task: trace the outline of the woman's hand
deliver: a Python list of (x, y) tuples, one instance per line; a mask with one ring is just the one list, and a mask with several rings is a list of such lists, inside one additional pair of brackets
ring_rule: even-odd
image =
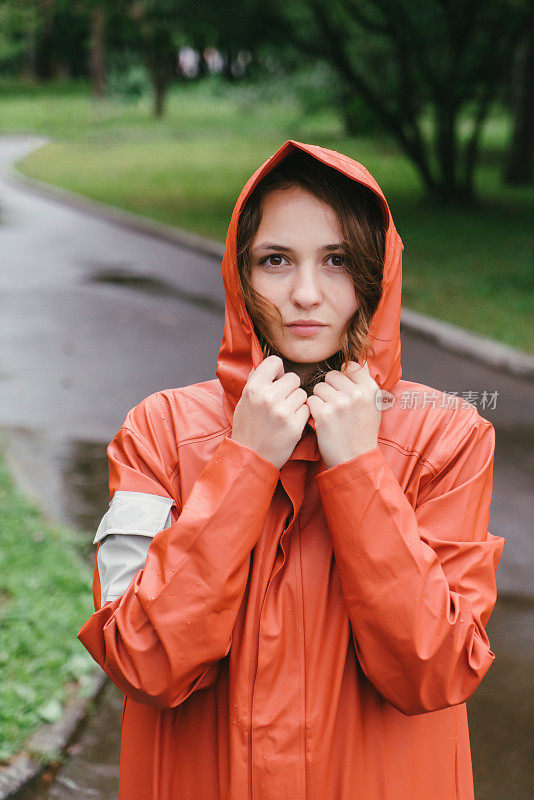
[(236, 441), (254, 450), (264, 458), (270, 461), (279, 469), (284, 465), (297, 445), (310, 414), (310, 410), (307, 405), (307, 392), (300, 387), (300, 377), (294, 372), (284, 373), (283, 361), (280, 357), (273, 355), (263, 360), (251, 374), (248, 379), (234, 413), (231, 438)]
[(315, 422), (318, 445), (324, 463), (327, 469), (349, 460), (377, 446), (381, 416), (379, 387), (370, 375), (367, 363), (361, 366), (356, 362), (351, 361), (343, 373), (336, 370), (327, 373), (323, 382), (316, 384), (312, 395), (307, 398), (307, 403)]

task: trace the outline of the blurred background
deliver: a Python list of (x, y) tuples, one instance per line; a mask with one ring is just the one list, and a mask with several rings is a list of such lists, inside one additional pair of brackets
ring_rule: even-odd
[[(499, 597), (487, 630), (497, 660), (468, 704), (477, 800), (531, 800), (534, 735), (533, 449), (534, 441), (534, 7), (529, 0), (209, 0), (200, 5), (189, 0), (0, 0), (0, 435), (0, 798), (13, 796), (15, 781), (3, 778), (34, 731), (61, 724), (74, 697), (93, 698), (94, 666), (75, 635), (92, 610), (91, 583), (94, 531), (108, 504), (106, 447), (131, 407), (154, 391), (214, 378), (225, 306), (220, 264), (232, 208), (247, 178), (288, 138), (315, 143), (350, 155), (368, 168), (384, 191), (405, 247), (403, 259), (403, 376), (462, 396), (495, 425), (497, 437), (490, 531), (507, 538), (497, 577)], [(41, 777), (18, 798), (116, 798), (122, 696), (108, 683), (67, 748), (40, 746)]]

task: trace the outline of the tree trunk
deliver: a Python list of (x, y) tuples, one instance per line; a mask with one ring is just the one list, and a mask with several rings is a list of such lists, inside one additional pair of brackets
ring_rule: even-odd
[(90, 74), (93, 98), (99, 100), (105, 96), (106, 88), (105, 47), (105, 13), (102, 6), (97, 5), (92, 8), (91, 18), (90, 53)]
[(199, 54), (199, 61), (197, 79), (201, 80), (209, 75), (207, 62), (204, 56), (204, 45), (201, 45), (197, 48), (196, 48)]
[(456, 123), (456, 115), (455, 110), (446, 99), (442, 98), (435, 110), (436, 128), (436, 152), (438, 168), (438, 182), (439, 192), (445, 201), (454, 200), (460, 192), (460, 188), (457, 184), (456, 166), (457, 154)]
[(154, 90), (154, 113), (157, 118), (162, 118), (164, 115), (167, 83), (160, 80), (156, 80), (153, 82)]
[(176, 73), (176, 54), (172, 38), (166, 30), (158, 29), (147, 44), (145, 55), (145, 64), (150, 77), (154, 94), (154, 113), (157, 118), (161, 118), (164, 114), (167, 91)]
[(25, 35), (25, 42), (22, 65), (21, 67), (20, 74), (23, 79), (29, 82), (34, 82), (37, 80), (36, 59), (36, 32), (34, 26), (32, 25), (27, 28)]
[(475, 167), (478, 157), (481, 134), (483, 126), (488, 114), (493, 94), (491, 84), (488, 84), (485, 90), (478, 101), (478, 108), (473, 120), (473, 128), (471, 136), (466, 145), (463, 154), (464, 183), (466, 190), (466, 195), (471, 199), (474, 195), (474, 175)]
[(231, 48), (228, 48), (223, 52), (224, 56), (224, 63), (223, 74), (226, 80), (230, 82), (235, 82), (236, 78), (232, 71), (233, 56), (233, 52)]
[(516, 89), (514, 125), (506, 163), (504, 179), (505, 183), (513, 185), (530, 184), (534, 181), (534, 30), (531, 26), (526, 39), (520, 63), (518, 82)]
[(42, 21), (38, 40), (35, 46), (35, 55), (36, 63), (35, 68), (38, 79), (47, 80), (53, 75), (53, 69), (51, 52), (52, 50), (50, 43), (52, 35), (55, 7), (55, 0), (43, 0), (40, 10), (40, 14)]

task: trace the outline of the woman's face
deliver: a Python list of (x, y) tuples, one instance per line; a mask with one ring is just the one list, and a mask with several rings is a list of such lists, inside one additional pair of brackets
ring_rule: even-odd
[[(353, 282), (343, 265), (343, 233), (335, 211), (328, 205), (300, 187), (273, 191), (263, 199), (261, 221), (251, 245), (251, 282), (255, 290), (278, 307), (284, 323), (270, 322), (269, 337), (280, 354), (291, 363), (290, 369), (304, 379), (314, 373), (316, 364), (335, 354), (341, 348), (340, 337), (346, 324), (356, 312), (358, 305)], [(299, 326), (293, 323), (312, 321), (319, 324)]]

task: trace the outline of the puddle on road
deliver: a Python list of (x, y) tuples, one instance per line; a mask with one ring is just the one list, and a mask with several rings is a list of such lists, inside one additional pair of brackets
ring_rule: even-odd
[(96, 283), (112, 284), (137, 290), (155, 296), (170, 298), (174, 298), (187, 303), (218, 314), (224, 314), (224, 302), (212, 298), (187, 291), (158, 278), (129, 271), (125, 269), (112, 268), (110, 269), (100, 269), (92, 273), (89, 280)]
[(534, 425), (528, 425), (523, 424), (514, 426), (499, 426), (496, 430), (495, 455), (495, 463), (500, 462), (504, 464), (512, 462), (526, 472), (526, 474), (534, 474), (534, 448), (532, 444), (534, 441)]
[(503, 595), (498, 600), (487, 627), (491, 648), (497, 657), (468, 704), (468, 715), (471, 741), (476, 800), (529, 800), (533, 797), (532, 772), (534, 759), (534, 601)]
[(100, 442), (73, 440), (69, 444), (61, 467), (64, 492), (64, 513), (70, 524), (81, 531), (96, 531), (101, 518), (107, 509), (109, 500), (108, 479), (108, 462), (106, 450), (107, 445)]

